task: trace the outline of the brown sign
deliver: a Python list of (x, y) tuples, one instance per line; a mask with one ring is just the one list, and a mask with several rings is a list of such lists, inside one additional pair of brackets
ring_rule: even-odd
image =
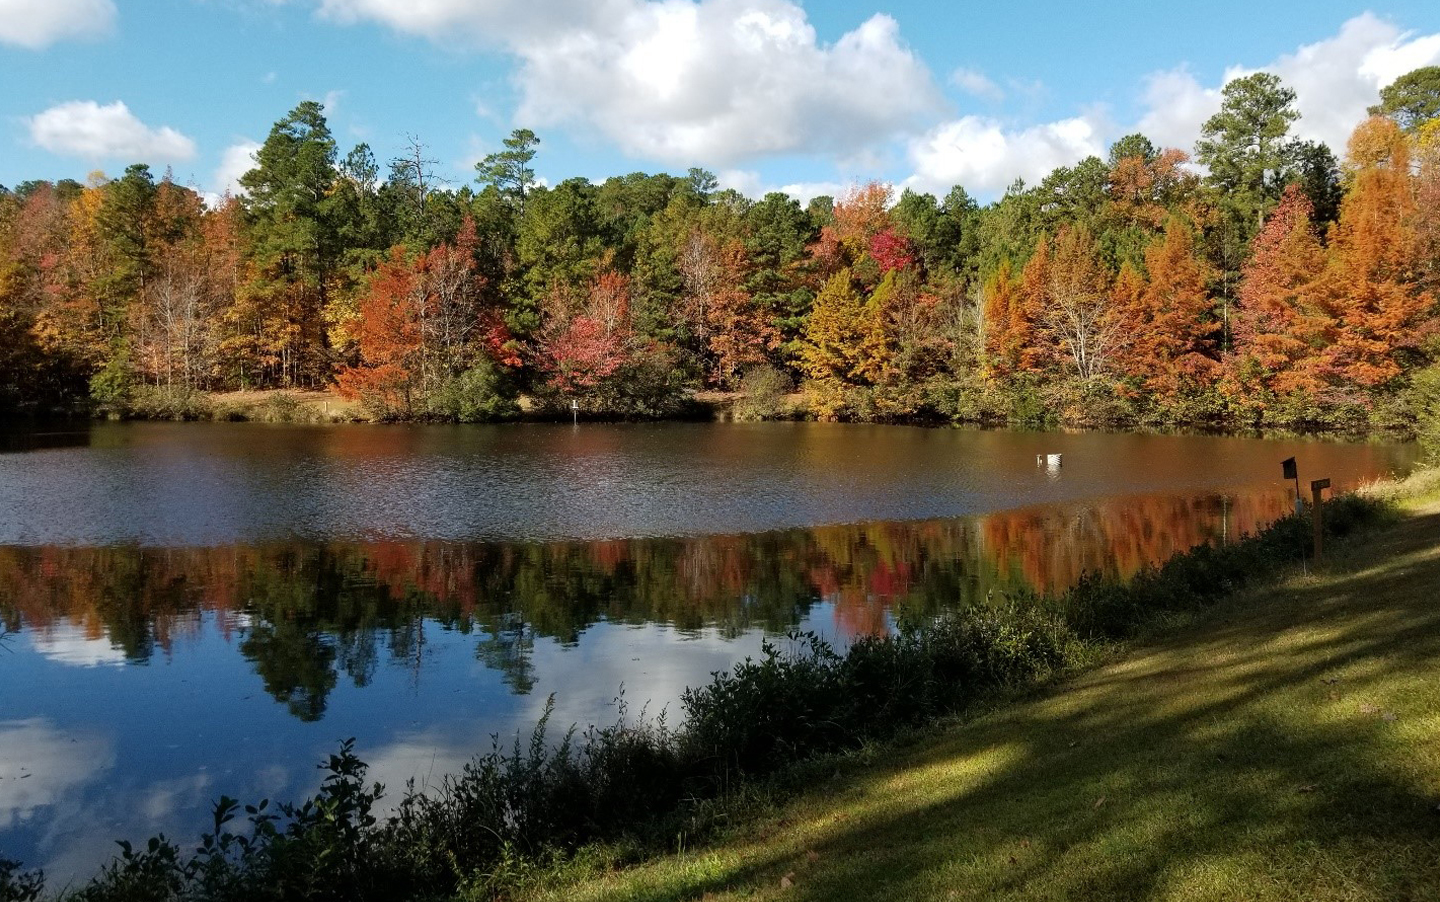
[(1331, 480), (1327, 478), (1325, 479), (1315, 480), (1311, 482), (1312, 492), (1318, 492), (1324, 489), (1330, 488), (1331, 484)]

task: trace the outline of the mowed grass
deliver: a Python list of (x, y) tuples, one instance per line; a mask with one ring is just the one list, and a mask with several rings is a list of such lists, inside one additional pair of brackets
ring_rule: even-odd
[(865, 763), (842, 763), (822, 784), (773, 813), (737, 829), (720, 844), (612, 872), (594, 866), (523, 896), (535, 900), (826, 900), (903, 899), (1440, 900), (1440, 504), (1431, 496), (1399, 520), (1335, 550), (1324, 569), (1231, 600), (1161, 637), (1136, 644), (1122, 658), (1039, 694)]

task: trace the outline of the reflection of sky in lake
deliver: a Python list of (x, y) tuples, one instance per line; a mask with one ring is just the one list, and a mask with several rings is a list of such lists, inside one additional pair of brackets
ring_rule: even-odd
[[(372, 777), (388, 786), (387, 801), (397, 800), (407, 780), (434, 783), (489, 747), (494, 733), (508, 746), (520, 730), (528, 736), (553, 692), (552, 735), (619, 718), (615, 698), (623, 686), (630, 719), (667, 710), (670, 724), (679, 721), (681, 688), (705, 682), (713, 671), (727, 669), (739, 653), (758, 653), (762, 632), (755, 630), (737, 639), (721, 638), (715, 629), (679, 630), (664, 625), (593, 624), (576, 645), (538, 636), (530, 650), (535, 682), (528, 694), (516, 695), (498, 671), (476, 658), (477, 634), (467, 635), (427, 621), (419, 660), (385, 660), (362, 689), (343, 676), (330, 694), (323, 719), (307, 724), (267, 695), (251, 664), (234, 651), (240, 632), (226, 637), (215, 615), (207, 613), (187, 639), (141, 666), (96, 667), (112, 660), (105, 639), (87, 640), (69, 628), (10, 636), (0, 703), (0, 850), (52, 875), (51, 888), (71, 877), (86, 877), (115, 850), (114, 840), (164, 833), (186, 845), (207, 825), (208, 808), (221, 792), (244, 799), (296, 800), (317, 790), (321, 776), (314, 765), (352, 735)], [(813, 609), (808, 626), (825, 628), (834, 617), (823, 604)]]

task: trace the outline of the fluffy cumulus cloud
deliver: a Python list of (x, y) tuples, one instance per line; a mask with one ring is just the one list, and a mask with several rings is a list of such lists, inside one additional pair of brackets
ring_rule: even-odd
[[(1144, 80), (1139, 121), (1125, 127), (1113, 125), (1102, 117), (1084, 116), (1031, 126), (1014, 127), (995, 119), (971, 115), (940, 125), (909, 143), (914, 174), (906, 183), (925, 190), (944, 191), (956, 183), (982, 195), (997, 193), (1018, 176), (1032, 183), (1056, 166), (1070, 165), (1091, 154), (1104, 157), (1110, 143), (1123, 134), (1138, 130), (1157, 144), (1191, 151), (1205, 121), (1221, 108), (1223, 86), (1231, 80), (1258, 71), (1271, 72), (1296, 91), (1300, 119), (1293, 132), (1301, 138), (1323, 141), (1342, 157), (1349, 134), (1378, 99), (1378, 91), (1412, 69), (1440, 63), (1440, 34), (1420, 35), (1406, 32), (1368, 12), (1346, 22), (1334, 36), (1299, 48), (1257, 68), (1231, 67), (1216, 84), (1205, 85), (1185, 66), (1153, 73)], [(976, 73), (961, 72), (951, 78), (956, 85), (981, 95), (985, 84), (968, 78)]]
[(858, 178), (849, 182), (827, 181), (817, 181), (795, 182), (783, 184), (773, 189), (794, 198), (803, 205), (820, 196), (827, 196), (833, 199), (841, 196), (862, 182)]
[(1345, 23), (1337, 36), (1302, 48), (1267, 67), (1297, 92), (1297, 107), (1303, 116), (1294, 129), (1301, 137), (1325, 141), (1339, 154), (1343, 154), (1350, 133), (1367, 114), (1367, 107), (1377, 102), (1380, 89), (1417, 67), (1440, 64), (1440, 34), (1417, 37), (1367, 12)]
[(1377, 102), (1379, 91), (1405, 73), (1424, 66), (1440, 64), (1440, 34), (1420, 35), (1408, 33), (1368, 12), (1346, 22), (1335, 36), (1302, 47), (1255, 69), (1236, 67), (1227, 70), (1220, 84), (1205, 87), (1184, 68), (1154, 74), (1148, 79), (1144, 98), (1147, 111), (1137, 127), (1158, 143), (1190, 149), (1207, 119), (1221, 108), (1223, 83), (1259, 71), (1272, 72), (1297, 93), (1296, 107), (1302, 116), (1293, 130), (1299, 137), (1326, 142), (1338, 155), (1343, 155), (1350, 132), (1366, 116), (1368, 107)]
[(261, 149), (262, 144), (247, 139), (236, 142), (225, 149), (221, 156), (221, 161), (212, 176), (212, 184), (217, 195), (228, 193), (236, 196), (245, 193), (239, 183), (240, 178), (256, 166), (255, 154)]
[(1143, 94), (1144, 114), (1134, 130), (1145, 135), (1158, 146), (1180, 148), (1189, 152), (1200, 133), (1201, 124), (1221, 108), (1221, 86), (1205, 87), (1187, 69), (1182, 67), (1174, 70), (1154, 73), (1145, 79)]
[(152, 128), (137, 118), (122, 101), (101, 105), (93, 101), (70, 101), (50, 108), (30, 118), (27, 122), (31, 139), (39, 146), (51, 152), (96, 160), (118, 158), (127, 161), (159, 161), (166, 162), (187, 160), (195, 155), (195, 144), (190, 138), (167, 126)]
[(988, 117), (966, 116), (961, 119), (943, 124), (911, 143), (910, 157), (915, 173), (906, 183), (908, 187), (943, 195), (956, 184), (981, 195), (999, 193), (1018, 177), (1034, 184), (1058, 166), (1070, 165), (1090, 155), (1104, 156), (1106, 149), (1106, 126), (1096, 116), (1081, 116), (1021, 129), (1008, 129), (999, 121)]
[(117, 11), (112, 0), (0, 0), (0, 44), (9, 44), (32, 49), (42, 49), (62, 40), (97, 38), (113, 32)]
[(1185, 66), (1153, 73), (1142, 82), (1137, 116), (1126, 124), (1090, 112), (1041, 124), (973, 113), (973, 103), (999, 104), (1028, 92), (1019, 82), (1002, 87), (983, 73), (962, 67), (949, 74), (948, 83), (971, 98), (969, 113), (944, 122), (940, 94), (928, 69), (903, 40), (892, 17), (875, 15), (833, 43), (823, 43), (797, 0), (345, 0), (315, 0), (320, 18), (341, 23), (369, 22), (449, 46), (499, 49), (515, 59), (514, 81), (520, 100), (515, 119), (533, 127), (563, 127), (587, 133), (634, 156), (676, 166), (703, 165), (727, 171), (723, 183), (753, 193), (763, 186), (740, 166), (766, 156), (827, 154), (848, 172), (864, 159), (883, 161), (896, 146), (906, 148), (913, 174), (905, 184), (938, 192), (958, 183), (981, 195), (998, 193), (1018, 176), (1034, 182), (1055, 167), (1105, 153), (1111, 141), (1137, 129), (1161, 145), (1191, 149), (1205, 120), (1218, 110), (1226, 81), (1261, 69), (1275, 73), (1298, 92), (1299, 136), (1325, 141), (1342, 154), (1347, 136), (1385, 85), (1416, 67), (1440, 63), (1440, 35), (1416, 35), (1368, 12), (1349, 20), (1333, 36), (1253, 68), (1232, 67), (1216, 83), (1204, 83)]
[(672, 164), (724, 166), (769, 154), (819, 152), (854, 154), (917, 127), (939, 109), (940, 95), (927, 68), (901, 39), (896, 21), (876, 14), (831, 44), (822, 44), (801, 6), (791, 0), (608, 0), (543, 4), (495, 0), (474, 3), (444, 0), (322, 0), (321, 16), (344, 22), (373, 20), (403, 32), (443, 41), (467, 35), (502, 47), (517, 58), (518, 120), (534, 126), (570, 126), (598, 136), (632, 155)]

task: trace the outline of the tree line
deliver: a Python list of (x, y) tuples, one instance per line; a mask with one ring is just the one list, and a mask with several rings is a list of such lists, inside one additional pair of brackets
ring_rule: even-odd
[(958, 186), (943, 198), (874, 182), (804, 204), (780, 192), (749, 200), (702, 170), (540, 184), (533, 167), (541, 139), (521, 128), (476, 166), (476, 184), (455, 188), (437, 178), (418, 138), (384, 166), (364, 143), (341, 156), (318, 103), (305, 101), (275, 124), (241, 183), (245, 193), (208, 205), (198, 193), (136, 164), (117, 178), (28, 182), (0, 191), (0, 410), (8, 414), (99, 405), (122, 411), (138, 393), (337, 387), (377, 418), (494, 419), (515, 414), (521, 393), (538, 406), (620, 416), (669, 416), (700, 388), (744, 392), (750, 416), (803, 415), (832, 419), (1094, 424), (1202, 424), (1229, 428), (1404, 429), (1426, 404), (1440, 342), (1440, 66), (1397, 79), (1351, 136), (1343, 161), (1323, 144), (1294, 139), (1295, 93), (1267, 72), (1231, 81), (1193, 151), (1158, 147), (1138, 133), (1031, 186), (1019, 181), (983, 207)]

